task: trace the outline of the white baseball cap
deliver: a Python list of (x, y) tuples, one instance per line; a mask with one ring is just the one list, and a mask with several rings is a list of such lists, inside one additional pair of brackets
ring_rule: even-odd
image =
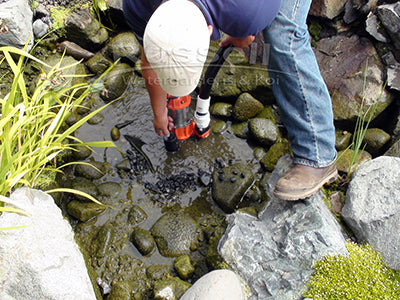
[(143, 40), (144, 52), (152, 68), (157, 74), (161, 87), (169, 94), (175, 96), (183, 96), (187, 95), (193, 91), (199, 82), (204, 64), (207, 57), (210, 41), (210, 35), (205, 17), (199, 8), (193, 2), (186, 0), (170, 0), (161, 4), (155, 11), (151, 17), (145, 29)]

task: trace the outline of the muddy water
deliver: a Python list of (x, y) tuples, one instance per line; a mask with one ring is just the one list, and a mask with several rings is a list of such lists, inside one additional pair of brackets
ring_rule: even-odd
[[(182, 210), (196, 218), (215, 212), (224, 214), (213, 201), (210, 193), (210, 189), (199, 185), (195, 189), (181, 193), (177, 192), (174, 200), (167, 203), (155, 201), (150, 197), (144, 186), (145, 182), (155, 183), (161, 178), (168, 178), (169, 174), (178, 174), (182, 171), (197, 174), (198, 169), (210, 172), (216, 159), (220, 158), (226, 162), (230, 160), (236, 162), (250, 163), (254, 162), (253, 150), (246, 141), (236, 137), (228, 130), (221, 134), (211, 134), (208, 138), (200, 140), (193, 137), (180, 143), (180, 151), (172, 153), (166, 152), (163, 139), (154, 133), (152, 122), (152, 114), (149, 98), (142, 79), (136, 79), (134, 83), (130, 86), (123, 99), (117, 101), (101, 112), (105, 119), (100, 124), (94, 125), (85, 124), (76, 134), (82, 141), (94, 141), (111, 140), (110, 132), (115, 125), (133, 120), (131, 124), (121, 130), (121, 138), (115, 143), (124, 154), (131, 147), (122, 135), (127, 134), (138, 138), (146, 144), (141, 148), (148, 156), (153, 165), (155, 173), (147, 172), (140, 178), (121, 177), (117, 172), (115, 165), (123, 160), (121, 153), (115, 149), (94, 148), (96, 152), (88, 159), (105, 162), (114, 170), (100, 180), (104, 182), (112, 181), (121, 184), (122, 192), (114, 199), (106, 200), (114, 209), (108, 209), (94, 220), (78, 225), (77, 229), (91, 225), (98, 228), (107, 222), (111, 222), (129, 236), (131, 228), (126, 225), (127, 214), (132, 205), (138, 205), (147, 213), (148, 217), (139, 227), (149, 230), (156, 220), (167, 210), (171, 208)], [(121, 249), (121, 254), (127, 254), (133, 257), (141, 259), (146, 265), (171, 263), (172, 259), (163, 257), (156, 250), (151, 255), (143, 257), (130, 242)], [(195, 106), (194, 100), (191, 106)]]

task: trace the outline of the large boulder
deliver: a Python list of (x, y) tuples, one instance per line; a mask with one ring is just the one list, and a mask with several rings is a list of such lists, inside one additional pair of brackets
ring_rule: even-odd
[(29, 2), (25, 0), (9, 0), (0, 4), (0, 46), (3, 45), (13, 46), (18, 48), (22, 48), (28, 43), (28, 51), (32, 48), (33, 44), (32, 23), (33, 14), (30, 8)]
[(315, 50), (315, 54), (323, 77), (326, 83), (332, 99), (332, 103), (335, 121), (345, 121), (354, 123), (360, 115), (362, 109), (364, 113), (369, 107), (375, 105), (373, 117), (374, 118), (387, 108), (392, 101), (392, 96), (387, 90), (382, 90), (383, 86), (385, 70), (383, 65), (372, 43), (367, 38), (361, 38), (356, 35), (349, 37), (342, 35), (338, 35), (332, 37), (323, 39), (318, 42)]
[(374, 249), (381, 253), (385, 262), (390, 268), (400, 270), (400, 237), (398, 233), (398, 229), (400, 225), (400, 214), (399, 210), (400, 202), (400, 176), (398, 171), (400, 167), (400, 158), (382, 156), (374, 159), (362, 165), (355, 171), (347, 191), (345, 204), (342, 210), (342, 215), (345, 221), (353, 231), (359, 241), (366, 242), (371, 245)]
[(21, 188), (12, 193), (9, 201), (16, 204), (29, 214), (23, 215), (11, 213), (3, 213), (0, 217), (0, 228), (19, 226), (29, 226), (23, 228), (0, 231), (0, 259), (1, 263), (0, 280), (1, 284), (0, 293), (0, 299), (80, 299), (85, 300), (96, 299), (92, 285), (90, 281), (83, 257), (74, 239), (74, 234), (70, 225), (63, 217), (60, 209), (56, 206), (52, 197), (42, 191), (25, 188)]
[(280, 159), (265, 188), (271, 200), (260, 214), (258, 218), (244, 213), (235, 213), (228, 216), (228, 227), (218, 246), (218, 251), (231, 268), (239, 274), (250, 287), (253, 294), (249, 299), (299, 299), (313, 271), (313, 264), (319, 259), (327, 255), (341, 254), (346, 255), (345, 238), (338, 223), (323, 201), (323, 196), (321, 192), (305, 200), (292, 202), (280, 200), (272, 196), (272, 190), (276, 182), (280, 177), (291, 165), (291, 160), (288, 155)]

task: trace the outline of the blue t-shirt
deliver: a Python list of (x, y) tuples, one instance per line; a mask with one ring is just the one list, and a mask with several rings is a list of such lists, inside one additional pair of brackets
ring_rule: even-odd
[[(192, 0), (202, 11), (208, 24), (213, 26), (213, 32), (210, 39), (217, 40), (221, 38), (220, 30), (233, 37), (241, 38), (251, 35), (255, 35), (266, 27), (268, 27), (279, 11), (282, 0)], [(123, 0), (123, 9), (125, 18), (128, 24), (132, 29), (141, 44), (145, 28), (148, 21), (155, 10), (164, 0)]]

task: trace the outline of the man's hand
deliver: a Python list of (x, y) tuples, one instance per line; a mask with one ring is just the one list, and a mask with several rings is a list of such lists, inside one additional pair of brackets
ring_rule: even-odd
[(168, 138), (170, 134), (170, 132), (173, 128), (173, 119), (169, 116), (168, 115), (168, 109), (166, 105), (165, 107), (165, 111), (160, 114), (154, 114), (153, 124), (154, 126), (155, 132), (160, 136), (166, 135)]
[(255, 37), (254, 35), (249, 35), (249, 36), (242, 38), (237, 38), (229, 36), (218, 44), (220, 45), (218, 46), (223, 47), (230, 44), (231, 44), (238, 48), (243, 49), (247, 47), (254, 41)]

